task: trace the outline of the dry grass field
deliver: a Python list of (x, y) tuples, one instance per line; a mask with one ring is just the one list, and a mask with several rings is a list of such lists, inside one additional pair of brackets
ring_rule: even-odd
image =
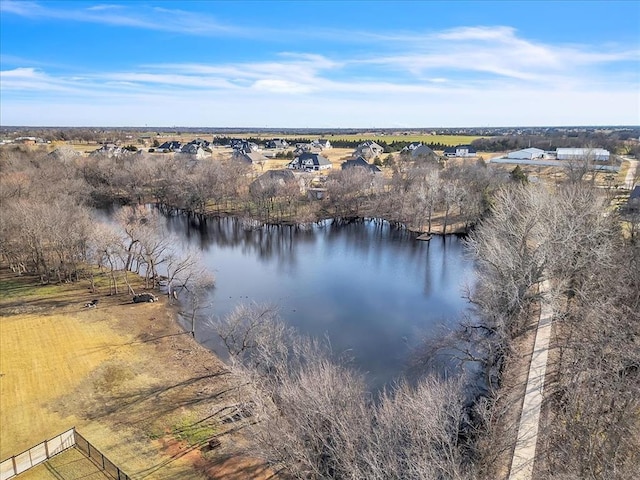
[(22, 473), (18, 478), (21, 480), (83, 480), (112, 480), (112, 477), (105, 473), (80, 451), (75, 448), (71, 448), (53, 457), (48, 461)]
[[(5, 459), (74, 426), (105, 455), (132, 478), (166, 479), (185, 478), (267, 478), (268, 472), (256, 462), (240, 456), (238, 446), (243, 442), (242, 431), (234, 432), (236, 425), (222, 422), (223, 414), (243, 396), (236, 383), (218, 359), (181, 330), (174, 320), (175, 311), (166, 305), (166, 299), (150, 304), (133, 304), (128, 294), (109, 296), (104, 291), (93, 295), (83, 283), (55, 286), (40, 286), (28, 277), (16, 278), (5, 268), (0, 273), (0, 458)], [(201, 448), (213, 436), (220, 438), (221, 446), (212, 452), (203, 452)], [(84, 304), (93, 298), (100, 298), (98, 308), (85, 308)]]

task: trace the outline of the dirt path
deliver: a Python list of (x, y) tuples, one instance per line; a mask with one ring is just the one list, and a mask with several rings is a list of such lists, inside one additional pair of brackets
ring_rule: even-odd
[(634, 183), (639, 162), (636, 160), (627, 159), (624, 160), (630, 163), (629, 168), (626, 173), (624, 184), (625, 188), (630, 190), (634, 188)]

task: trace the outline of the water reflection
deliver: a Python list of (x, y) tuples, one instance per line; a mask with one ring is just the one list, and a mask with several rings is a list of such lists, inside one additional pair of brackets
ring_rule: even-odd
[[(435, 238), (429, 242), (417, 241), (412, 233), (383, 221), (363, 220), (356, 222), (325, 221), (309, 226), (263, 226), (235, 217), (211, 218), (201, 224), (182, 216), (169, 216), (166, 226), (180, 238), (184, 246), (200, 248), (208, 268), (216, 275), (216, 286), (205, 303), (212, 305), (205, 315), (212, 316), (226, 315), (241, 301), (277, 304), (285, 321), (307, 334), (328, 337), (336, 354), (353, 356), (355, 366), (368, 373), (371, 385), (375, 388), (389, 382), (404, 369), (411, 348), (422, 338), (458, 321), (467, 307), (462, 295), (463, 287), (473, 279), (473, 264), (464, 256), (462, 242), (455, 237)], [(215, 332), (201, 321), (197, 330), (198, 339), (221, 355)]]

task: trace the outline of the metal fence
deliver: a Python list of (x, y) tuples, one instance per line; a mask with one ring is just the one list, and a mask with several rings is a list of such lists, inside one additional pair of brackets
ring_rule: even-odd
[(5, 460), (0, 463), (0, 480), (8, 480), (25, 471), (72, 447), (76, 447), (105, 472), (117, 480), (130, 480), (130, 478), (125, 474), (82, 436), (75, 428), (69, 430), (39, 444), (17, 455), (11, 457)]
[(75, 430), (75, 439), (77, 448), (81, 451), (100, 468), (115, 479), (118, 480), (130, 480), (130, 477), (123, 472), (112, 462), (80, 434)]

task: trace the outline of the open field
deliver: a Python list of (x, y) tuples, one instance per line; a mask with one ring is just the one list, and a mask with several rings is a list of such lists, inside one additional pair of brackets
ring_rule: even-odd
[[(128, 294), (109, 296), (105, 290), (92, 294), (84, 283), (42, 287), (28, 277), (15, 277), (6, 269), (2, 269), (0, 277), (0, 423), (0, 459), (5, 459), (74, 426), (105, 455), (131, 477), (152, 479), (265, 478), (264, 468), (257, 463), (239, 456), (238, 445), (243, 441), (241, 432), (233, 432), (240, 424), (228, 424), (221, 420), (242, 397), (235, 381), (218, 359), (175, 324), (173, 308), (168, 308), (165, 298), (150, 304), (132, 304)], [(200, 448), (213, 436), (220, 438), (221, 446), (212, 452), (203, 453)], [(101, 299), (98, 308), (85, 308), (83, 304), (94, 298)]]

